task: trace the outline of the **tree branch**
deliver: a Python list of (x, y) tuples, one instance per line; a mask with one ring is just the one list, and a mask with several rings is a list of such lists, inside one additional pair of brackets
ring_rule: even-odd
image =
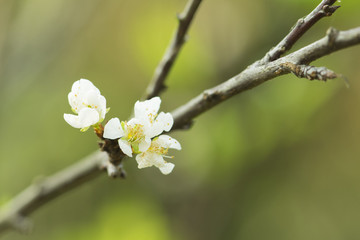
[(281, 66), (285, 63), (288, 62), (295, 64), (307, 64), (319, 58), (334, 52), (360, 43), (360, 27), (344, 31), (337, 31), (332, 28), (328, 30), (327, 35), (323, 38), (293, 53), (272, 62), (270, 62), (264, 65), (249, 67), (239, 74), (219, 85), (205, 91), (185, 104), (176, 109), (172, 113), (174, 120), (174, 125), (172, 129), (185, 129), (191, 126), (193, 119), (202, 113), (233, 96), (247, 90), (257, 86), (266, 81), (290, 72), (289, 70), (285, 71)]
[(323, 0), (313, 11), (304, 18), (300, 18), (287, 35), (278, 43), (278, 45), (273, 48), (260, 60), (254, 63), (255, 66), (263, 65), (264, 64), (277, 59), (286, 52), (291, 49), (291, 48), (303, 35), (307, 31), (317, 22), (324, 17), (330, 16), (341, 6), (332, 6), (337, 0)]
[[(22, 232), (27, 231), (31, 228), (30, 221), (25, 218), (38, 208), (55, 198), (77, 186), (99, 175), (102, 171), (106, 169), (111, 177), (126, 176), (121, 167), (121, 162), (124, 157), (117, 144), (110, 140), (102, 138), (102, 133), (96, 132), (99, 138), (103, 140), (100, 146), (101, 150), (107, 152), (108, 156), (103, 152), (97, 152), (90, 155), (82, 161), (71, 166), (41, 181), (31, 185), (10, 201), (7, 205), (0, 209), (0, 233), (10, 229), (15, 229)], [(179, 25), (170, 44), (163, 57), (156, 69), (152, 80), (149, 85), (146, 92), (146, 98), (150, 98), (159, 94), (165, 87), (164, 82), (182, 46), (185, 42), (187, 32), (198, 8), (202, 0), (189, 0), (183, 12), (178, 15)]]
[[(360, 44), (360, 27), (344, 31), (338, 31), (334, 29), (330, 29), (325, 37), (291, 54), (268, 63), (258, 66), (252, 65), (236, 76), (221, 84), (205, 91), (201, 94), (173, 111), (174, 123), (173, 129), (185, 129), (189, 127), (195, 117), (229, 98), (246, 90), (250, 89), (278, 76), (289, 73), (290, 70), (282, 67), (285, 63), (300, 64), (307, 64), (315, 60), (331, 53), (356, 44)], [(108, 155), (102, 152), (97, 152), (89, 156), (80, 162), (73, 165), (49, 177), (30, 186), (9, 202), (0, 212), (0, 233), (12, 228), (24, 231), (29, 230), (29, 224), (25, 217), (53, 199), (68, 191), (97, 176), (105, 169), (108, 162), (114, 164), (121, 163), (122, 158), (121, 153), (115, 154), (118, 150), (117, 145), (110, 141), (101, 146), (103, 150), (108, 152)]]
[(202, 0), (189, 0), (183, 12), (178, 15), (178, 19), (179, 23), (178, 27), (163, 57), (158, 65), (155, 70), (154, 74), (150, 83), (146, 90), (146, 92), (143, 98), (148, 99), (159, 95), (166, 87), (164, 83), (179, 53), (181, 48), (186, 40), (186, 35), (191, 23), (200, 4)]
[[(360, 27), (344, 31), (338, 31), (331, 29), (325, 37), (289, 55), (264, 65), (256, 67), (250, 67), (227, 81), (213, 88), (206, 90), (201, 94), (182, 106), (173, 111), (174, 123), (172, 130), (179, 129), (185, 129), (189, 127), (195, 117), (231, 97), (244, 91), (257, 86), (266, 81), (281, 75), (291, 72), (281, 67), (285, 63), (290, 62), (294, 64), (306, 64), (331, 53), (356, 44), (360, 44)], [(25, 231), (29, 229), (29, 225), (25, 217), (51, 200), (84, 183), (99, 175), (105, 167), (109, 157), (104, 152), (96, 152), (83, 160), (52, 176), (30, 186), (18, 195), (5, 206), (0, 212), (0, 233), (13, 228), (21, 231)], [(117, 158), (120, 162), (123, 156), (115, 157), (110, 154), (110, 161)]]
[(28, 232), (31, 228), (30, 221), (26, 219), (27, 216), (51, 200), (88, 181), (98, 176), (103, 168), (103, 164), (107, 161), (108, 157), (106, 153), (98, 151), (88, 156), (79, 162), (49, 177), (37, 181), (21, 192), (0, 210), (0, 233), (10, 229), (14, 229), (23, 232)]

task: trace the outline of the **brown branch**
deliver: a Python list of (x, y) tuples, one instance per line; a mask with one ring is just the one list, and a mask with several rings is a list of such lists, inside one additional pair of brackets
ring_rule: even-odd
[(164, 83), (182, 47), (186, 40), (186, 35), (197, 10), (202, 0), (189, 0), (183, 12), (178, 15), (178, 19), (179, 23), (178, 27), (162, 59), (156, 68), (154, 74), (150, 83), (143, 98), (145, 99), (149, 99), (160, 94), (166, 87)]
[(330, 16), (341, 6), (332, 6), (337, 0), (323, 0), (313, 11), (304, 18), (300, 18), (295, 25), (290, 31), (282, 40), (278, 45), (273, 48), (260, 60), (253, 64), (258, 66), (273, 61), (277, 59), (286, 52), (291, 49), (291, 48), (303, 35), (307, 31), (317, 22), (324, 17)]
[(360, 43), (360, 27), (344, 31), (337, 31), (333, 29), (330, 29), (325, 37), (293, 53), (272, 62), (270, 62), (264, 65), (249, 67), (236, 76), (217, 86), (205, 91), (185, 104), (176, 109), (172, 113), (174, 120), (174, 124), (173, 129), (182, 129), (187, 128), (191, 125), (194, 118), (213, 107), (231, 97), (244, 91), (257, 86), (266, 81), (274, 78), (280, 75), (289, 73), (291, 71), (286, 71), (280, 66), (285, 63), (302, 64), (308, 64), (317, 59), (334, 52)]

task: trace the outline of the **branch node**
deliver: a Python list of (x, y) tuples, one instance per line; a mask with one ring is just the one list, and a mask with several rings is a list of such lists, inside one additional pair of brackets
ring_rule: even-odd
[(30, 219), (19, 214), (15, 215), (10, 219), (10, 224), (13, 228), (21, 233), (25, 233), (27, 234), (31, 232), (33, 228), (33, 224), (31, 220)]
[(117, 178), (119, 177), (124, 179), (126, 177), (126, 173), (123, 169), (122, 164), (116, 165), (115, 165), (109, 161), (108, 162), (104, 164), (106, 164), (107, 174), (108, 172), (109, 177), (113, 178)]
[(341, 7), (339, 6), (334, 6), (328, 5), (324, 5), (321, 12), (326, 16), (330, 16), (339, 8)]
[(297, 22), (294, 27), (294, 28), (299, 26), (305, 23), (305, 22), (304, 18), (300, 18), (300, 20), (299, 18)]
[(329, 79), (333, 79), (341, 77), (342, 76), (335, 73), (335, 72), (325, 67), (318, 67), (307, 65), (297, 65), (290, 62), (285, 62), (287, 63), (280, 64), (280, 68), (281, 68), (286, 71), (291, 72), (296, 76), (300, 78), (306, 78), (310, 80), (315, 80), (326, 81)]
[(183, 23), (185, 19), (184, 15), (180, 13), (176, 13), (176, 17), (180, 25)]
[(46, 181), (47, 177), (43, 176), (37, 176), (39, 177), (35, 177), (33, 181), (33, 185), (32, 186), (33, 190), (36, 194), (37, 195), (41, 196), (44, 192), (45, 188), (44, 187), (44, 182)]
[(326, 34), (328, 38), (328, 42), (330, 47), (334, 47), (334, 44), (337, 37), (339, 33), (340, 32), (336, 29), (332, 27), (330, 27), (326, 32)]

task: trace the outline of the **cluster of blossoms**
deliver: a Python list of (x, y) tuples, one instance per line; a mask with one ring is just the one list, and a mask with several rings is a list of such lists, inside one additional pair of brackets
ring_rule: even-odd
[[(139, 169), (153, 166), (158, 167), (163, 174), (168, 174), (174, 169), (174, 164), (165, 161), (164, 158), (173, 158), (167, 155), (169, 148), (174, 149), (181, 150), (181, 146), (179, 142), (167, 135), (161, 133), (170, 131), (173, 125), (173, 118), (171, 114), (162, 112), (158, 113), (160, 107), (161, 101), (160, 97), (155, 97), (149, 100), (136, 102), (134, 108), (134, 118), (128, 121), (121, 121), (117, 118), (110, 119), (104, 128), (103, 137), (107, 139), (117, 140), (120, 148), (124, 154), (132, 158), (135, 153)], [(99, 124), (104, 120), (105, 116), (109, 109), (106, 108), (106, 101), (97, 88), (88, 80), (81, 79), (73, 84), (72, 89), (68, 96), (69, 104), (71, 105), (73, 112), (79, 115), (64, 114), (65, 121), (75, 128), (79, 128), (84, 132), (91, 126), (98, 128)]]

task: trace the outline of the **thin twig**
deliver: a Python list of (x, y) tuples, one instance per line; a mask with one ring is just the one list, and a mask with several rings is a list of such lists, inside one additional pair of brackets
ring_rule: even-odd
[(338, 31), (331, 29), (325, 37), (295, 52), (265, 65), (261, 65), (256, 67), (249, 67), (239, 74), (219, 85), (205, 91), (185, 104), (176, 109), (172, 113), (174, 120), (174, 125), (172, 129), (182, 129), (191, 126), (193, 119), (202, 113), (231, 97), (244, 91), (250, 89), (278, 76), (289, 73), (291, 71), (283, 71), (281, 65), (288, 62), (295, 64), (308, 64), (313, 61), (334, 52), (360, 43), (360, 27), (344, 31)]
[(330, 16), (341, 6), (332, 6), (337, 0), (323, 0), (313, 11), (304, 18), (300, 18), (295, 25), (290, 31), (282, 40), (278, 45), (273, 48), (260, 60), (254, 63), (256, 65), (262, 65), (268, 62), (273, 61), (277, 59), (286, 52), (291, 49), (291, 48), (303, 35), (307, 31), (317, 22), (324, 17)]
[(179, 22), (178, 27), (167, 49), (158, 65), (155, 70), (154, 74), (150, 83), (143, 98), (145, 99), (149, 99), (160, 94), (166, 87), (164, 83), (183, 45), (186, 41), (187, 32), (198, 8), (202, 0), (189, 0), (183, 12), (177, 16)]

